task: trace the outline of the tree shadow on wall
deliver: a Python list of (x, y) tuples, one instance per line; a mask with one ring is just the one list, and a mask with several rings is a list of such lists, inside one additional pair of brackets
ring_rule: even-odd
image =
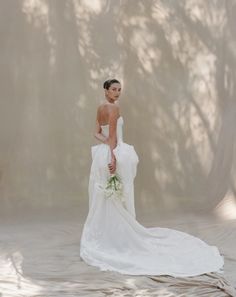
[[(102, 1), (93, 6), (77, 1), (39, 1), (34, 3), (27, 1), (20, 3), (6, 2), (1, 4), (2, 24), (8, 23), (6, 16), (13, 21), (9, 27), (4, 27), (2, 59), (12, 62), (5, 65), (4, 71), (8, 74), (9, 79), (4, 88), (6, 97), (13, 99), (6, 106), (8, 113), (14, 112), (15, 120), (6, 142), (5, 156), (9, 162), (2, 163), (2, 189), (5, 199), (5, 208), (24, 207), (30, 204), (33, 208), (71, 205), (87, 205), (87, 188), (89, 169), (91, 160), (90, 147), (93, 143), (93, 133), (97, 103), (103, 95), (101, 87), (104, 78), (117, 75), (123, 77), (124, 89), (121, 105), (125, 120), (125, 141), (134, 144), (140, 158), (138, 174), (135, 184), (137, 205), (167, 212), (185, 208), (191, 210), (211, 209), (219, 203), (228, 189), (230, 177), (232, 189), (233, 179), (230, 175), (233, 153), (234, 133), (228, 126), (234, 123), (233, 111), (230, 117), (226, 110), (233, 110), (235, 80), (234, 75), (235, 56), (230, 46), (225, 40), (235, 42), (233, 30), (234, 10), (225, 8), (223, 1), (200, 4), (196, 1), (189, 6), (187, 1), (151, 1), (125, 2)], [(5, 117), (4, 123), (9, 126), (10, 118)], [(230, 87), (224, 83), (230, 75)], [(7, 151), (7, 147), (11, 147), (11, 157)], [(233, 6), (235, 2), (230, 0), (228, 5)]]
[[(234, 36), (226, 33), (234, 28), (232, 22), (234, 13), (228, 14), (224, 3), (204, 3), (202, 10), (200, 4), (193, 3), (192, 12), (187, 1), (178, 2), (172, 1), (151, 1), (144, 7), (141, 0), (135, 9), (130, 2), (125, 9), (125, 19), (127, 59), (135, 68), (127, 66), (125, 70), (125, 81), (127, 81), (127, 97), (133, 99), (126, 103), (127, 116), (132, 118), (132, 130), (137, 132), (131, 139), (138, 143), (137, 147), (142, 160), (142, 171), (138, 178), (137, 186), (141, 201), (144, 205), (148, 204), (151, 209), (154, 205), (161, 209), (176, 210), (199, 210), (209, 212), (223, 199), (229, 187), (233, 187), (231, 172), (233, 160), (235, 135), (234, 129), (235, 123), (235, 86), (234, 71), (235, 57), (229, 47), (226, 38), (235, 40)], [(225, 78), (229, 73), (231, 77), (231, 96)], [(218, 14), (219, 22), (213, 22)]]

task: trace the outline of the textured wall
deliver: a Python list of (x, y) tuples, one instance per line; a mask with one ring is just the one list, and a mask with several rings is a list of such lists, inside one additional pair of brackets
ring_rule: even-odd
[(0, 189), (1, 211), (10, 212), (34, 209), (71, 207), (87, 207), (88, 202), (87, 189), (88, 178), (91, 161), (90, 148), (96, 142), (93, 136), (96, 108), (103, 95), (102, 82), (109, 77), (116, 77), (123, 82), (123, 92), (120, 100), (121, 110), (125, 121), (124, 132), (125, 141), (134, 145), (140, 158), (137, 177), (135, 181), (136, 206), (142, 211), (152, 208), (157, 211), (200, 210), (213, 210), (224, 198), (233, 205), (234, 201), (236, 169), (234, 164), (236, 115), (235, 80), (236, 58), (236, 2), (232, 0), (221, 1), (187, 0), (131, 0), (127, 1), (105, 0), (82, 1), (76, 0), (1, 0), (0, 5), (0, 94), (0, 136), (1, 144), (0, 167)]

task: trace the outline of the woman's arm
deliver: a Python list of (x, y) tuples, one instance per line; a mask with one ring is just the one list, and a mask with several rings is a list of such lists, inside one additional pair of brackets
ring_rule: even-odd
[(113, 149), (116, 147), (117, 143), (117, 132), (116, 134), (117, 126), (117, 120), (119, 116), (119, 110), (117, 106), (115, 106), (111, 109), (109, 117), (109, 135), (107, 139), (107, 143), (110, 147), (112, 160), (113, 159), (115, 159), (115, 154), (114, 156)]
[(107, 143), (107, 137), (105, 137), (102, 133), (101, 134), (102, 130), (99, 124), (98, 120), (96, 120), (96, 125), (95, 132), (94, 134), (95, 138), (104, 143)]
[(113, 106), (113, 107), (110, 112), (109, 121), (109, 135), (107, 140), (107, 144), (110, 146), (111, 154), (111, 161), (108, 165), (111, 174), (113, 174), (115, 172), (116, 168), (116, 160), (113, 150), (116, 147), (117, 143), (117, 132), (116, 134), (117, 126), (117, 120), (119, 116), (119, 110), (118, 106)]
[(117, 143), (117, 137), (116, 132), (117, 120), (119, 116), (119, 107), (115, 105), (110, 109), (109, 116), (109, 122), (108, 120), (109, 128), (109, 136), (107, 137), (102, 134), (102, 130), (99, 124), (98, 119), (96, 121), (96, 125), (95, 132), (94, 134), (95, 138), (104, 143), (109, 145), (110, 146), (111, 154), (111, 161), (108, 165), (111, 174), (113, 174), (115, 172), (116, 168), (116, 160), (113, 150), (116, 147)]

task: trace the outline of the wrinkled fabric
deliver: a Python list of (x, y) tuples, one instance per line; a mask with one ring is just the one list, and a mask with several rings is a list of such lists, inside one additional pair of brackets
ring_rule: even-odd
[[(98, 267), (101, 271), (116, 271), (123, 274), (138, 275), (168, 275), (176, 277), (196, 276), (204, 273), (215, 272), (223, 273), (224, 258), (220, 253), (216, 246), (210, 246), (199, 238), (183, 232), (172, 229), (156, 227), (150, 228), (146, 228), (139, 223), (135, 218), (134, 195), (134, 180), (139, 159), (133, 146), (123, 142), (122, 131), (123, 119), (121, 116), (117, 122), (117, 138), (118, 142), (116, 147), (113, 151), (117, 160), (117, 172), (121, 177), (124, 187), (124, 204), (119, 198), (106, 198), (103, 189), (109, 177), (109, 173), (107, 165), (110, 161), (111, 155), (109, 146), (105, 144), (100, 144), (92, 147), (92, 163), (89, 184), (89, 212), (85, 222), (81, 237), (80, 254), (81, 258), (88, 264)], [(102, 127), (102, 133), (107, 137), (109, 132), (109, 126), (106, 125)]]

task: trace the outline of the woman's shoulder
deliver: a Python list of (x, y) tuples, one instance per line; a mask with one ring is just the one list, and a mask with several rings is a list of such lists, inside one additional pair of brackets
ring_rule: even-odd
[(112, 112), (119, 112), (119, 106), (118, 104), (114, 104), (107, 102), (103, 102), (99, 104), (97, 110), (103, 112), (101, 111), (105, 111), (109, 113)]

